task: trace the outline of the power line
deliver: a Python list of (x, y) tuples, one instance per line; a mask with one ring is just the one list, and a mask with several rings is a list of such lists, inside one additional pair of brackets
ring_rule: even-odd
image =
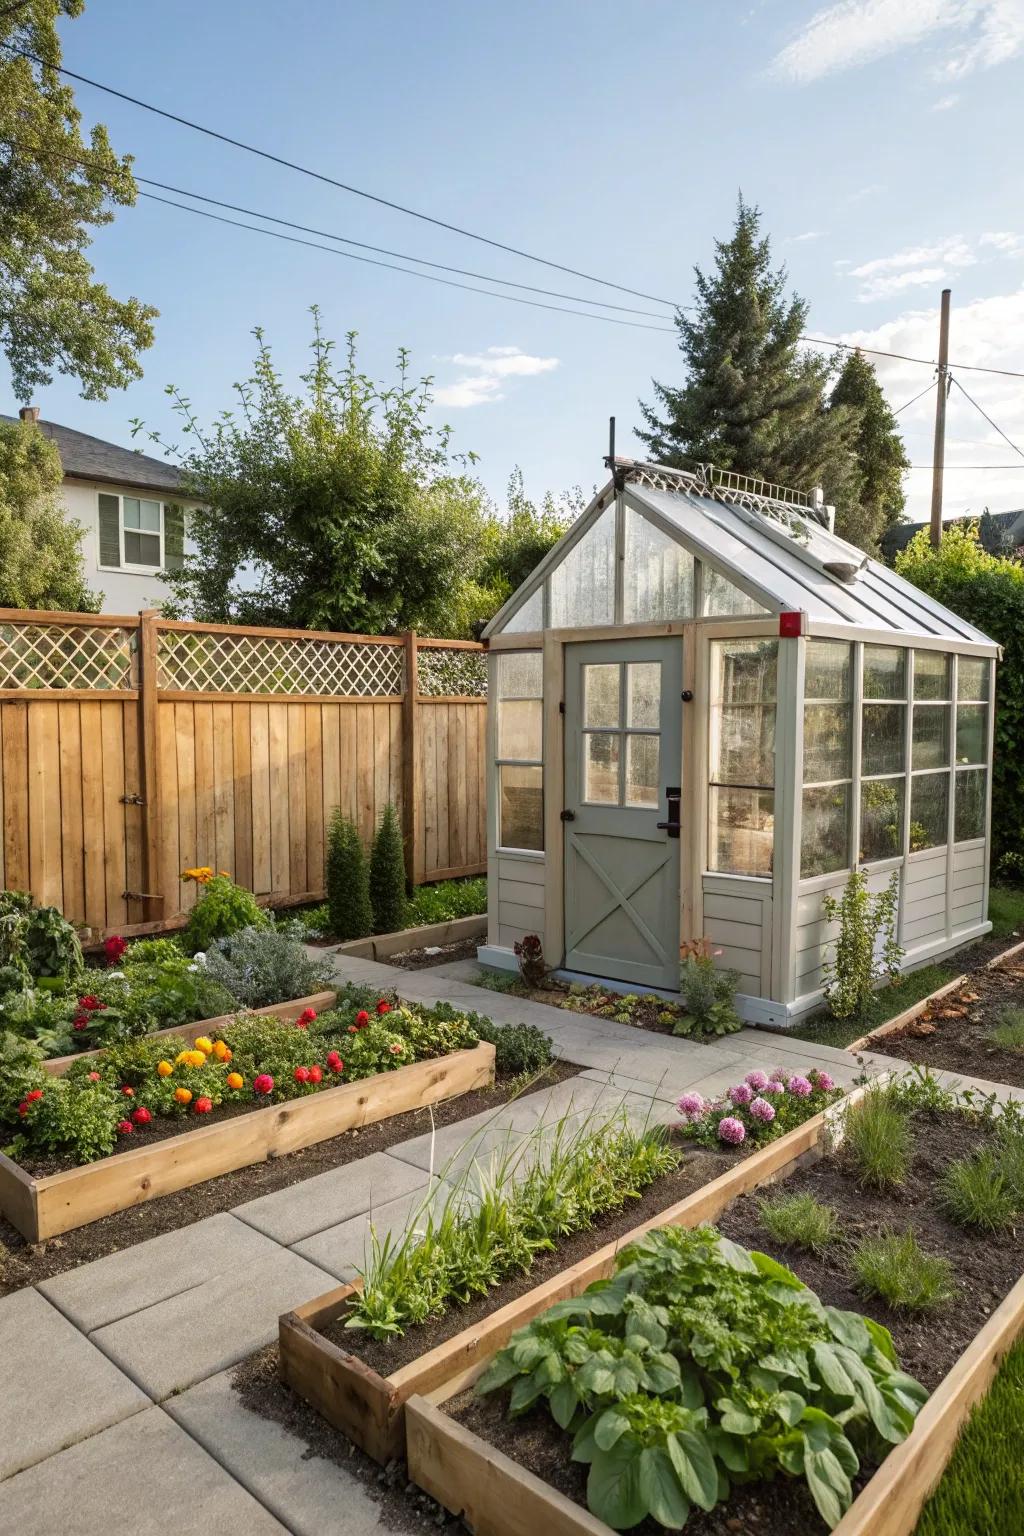
[[(845, 351), (859, 351), (867, 355), (883, 357), (936, 368), (936, 361), (869, 347), (859, 343), (845, 343), (824, 338), (801, 335), (798, 339), (809, 344), (823, 346)], [(960, 364), (950, 361), (949, 370), (968, 371), (1014, 378), (1024, 378), (1024, 371), (1016, 371), (985, 366)]]
[(913, 397), (892, 413), (894, 417), (896, 417), (930, 392), (936, 382), (933, 379), (926, 388)]
[(276, 239), (323, 251), (341, 258), (410, 275), (415, 278), (521, 305), (567, 314), (596, 321), (672, 334), (673, 328), (618, 318), (614, 316), (587, 312), (476, 287), (357, 254), (296, 236), (235, 220), (209, 210), (196, 208), (149, 192), (140, 192), (141, 197), (194, 215)]
[(602, 278), (540, 256), (406, 206), (393, 200), (347, 183), (198, 123), (59, 65), (48, 64), (29, 50), (11, 49), (12, 53), (25, 57), (41, 67), (54, 69), (63, 76), (85, 84), (172, 122), (338, 189), (459, 235), (579, 278), (647, 300), (675, 307), (672, 301)]
[(952, 381), (969, 402), (1009, 446), (1024, 459), (1024, 452), (992, 419), (979, 404), (964, 388), (954, 376)]

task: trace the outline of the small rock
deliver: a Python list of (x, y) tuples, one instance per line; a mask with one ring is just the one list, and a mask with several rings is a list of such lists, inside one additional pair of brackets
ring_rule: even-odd
[(431, 946), (425, 946), (422, 952), (426, 956), (433, 956), (442, 953), (442, 946), (436, 945)]

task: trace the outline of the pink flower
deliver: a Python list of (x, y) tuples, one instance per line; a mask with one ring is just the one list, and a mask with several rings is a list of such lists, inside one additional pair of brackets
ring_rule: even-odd
[(391, 1044), (389, 1047), (389, 1051), (393, 1054), (400, 1054), (404, 1048), (401, 1044), (396, 1042)]
[(756, 1069), (746, 1075), (744, 1080), (755, 1092), (759, 1092), (763, 1090), (768, 1082), (768, 1075), (759, 1069)]
[(777, 1095), (781, 1094), (785, 1091), (782, 1083), (774, 1079), (769, 1079), (764, 1085), (761, 1090), (761, 1094)]
[(100, 1072), (92, 1071), (88, 1073), (88, 1080), (94, 1082), (99, 1082), (101, 1078)]
[(834, 1090), (835, 1085), (834, 1081), (828, 1073), (819, 1071), (814, 1074), (816, 1081), (815, 1086), (820, 1090), (826, 1092), (830, 1092)]
[(742, 1122), (736, 1118), (727, 1116), (720, 1121), (718, 1127), (718, 1136), (721, 1141), (735, 1145), (742, 1143), (745, 1138), (745, 1128)]
[(808, 1097), (813, 1091), (812, 1085), (807, 1078), (795, 1074), (790, 1078), (787, 1086), (789, 1092), (799, 1097)]
[(701, 1094), (694, 1092), (687, 1092), (682, 1095), (677, 1103), (677, 1108), (680, 1113), (689, 1120), (698, 1120), (706, 1113), (707, 1105)]
[(264, 1095), (268, 1095), (273, 1091), (274, 1085), (274, 1078), (269, 1074), (265, 1073), (259, 1075), (254, 1078), (252, 1086), (254, 1092)]
[(728, 1089), (728, 1097), (735, 1106), (743, 1106), (749, 1104), (754, 1096), (753, 1089), (745, 1081)]
[(117, 1131), (123, 1135), (128, 1135), (134, 1133), (134, 1127), (130, 1119), (124, 1119), (117, 1123)]
[(769, 1124), (774, 1120), (776, 1112), (772, 1104), (767, 1100), (761, 1097), (756, 1097), (749, 1106), (749, 1112), (753, 1118), (764, 1124)]

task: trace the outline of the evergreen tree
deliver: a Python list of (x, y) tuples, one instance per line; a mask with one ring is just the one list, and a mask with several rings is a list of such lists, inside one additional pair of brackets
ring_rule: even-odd
[(837, 504), (837, 532), (865, 550), (875, 551), (883, 533), (901, 519), (905, 504), (903, 477), (909, 463), (895, 418), (878, 382), (874, 367), (859, 350), (848, 355), (831, 393), (829, 411), (848, 409), (857, 413), (859, 420), (855, 442), (857, 473), (845, 499)]
[(373, 919), (370, 901), (367, 862), (362, 843), (355, 825), (335, 806), (330, 819), (327, 845), (326, 880), (330, 927), (331, 933), (342, 942), (367, 936), (373, 932)]
[(394, 806), (389, 803), (384, 809), (372, 846), (369, 877), (370, 897), (373, 913), (373, 931), (378, 934), (398, 931), (404, 926), (407, 913), (406, 884), (402, 832)]
[(98, 611), (100, 599), (84, 586), (81, 546), (82, 527), (66, 517), (60, 491), (63, 475), (59, 452), (33, 422), (0, 423), (0, 607), (79, 611)]
[(677, 311), (676, 324), (686, 371), (686, 383), (678, 387), (654, 381), (655, 405), (640, 405), (648, 429), (638, 434), (660, 462), (683, 467), (696, 460), (797, 488), (823, 487), (827, 503), (850, 504), (856, 493), (858, 411), (839, 403), (831, 410), (825, 397), (831, 368), (827, 360), (799, 352), (799, 339), (806, 326), (808, 307), (798, 295), (786, 293), (786, 268), (772, 269), (770, 239), (760, 236), (761, 212), (740, 197), (732, 239), (716, 243), (715, 269), (709, 276), (695, 268), (697, 302), (692, 316)]

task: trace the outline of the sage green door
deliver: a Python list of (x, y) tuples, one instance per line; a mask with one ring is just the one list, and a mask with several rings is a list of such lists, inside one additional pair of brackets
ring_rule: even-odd
[(565, 728), (565, 967), (645, 987), (677, 988), (680, 917), (680, 841), (678, 829), (681, 762), (682, 639), (657, 637), (566, 645)]

